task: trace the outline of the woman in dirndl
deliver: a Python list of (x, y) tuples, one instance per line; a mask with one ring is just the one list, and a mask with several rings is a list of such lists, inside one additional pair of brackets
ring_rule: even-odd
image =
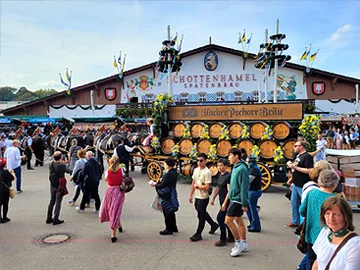
[(143, 144), (143, 146), (149, 146), (152, 138), (155, 136), (154, 131), (154, 126), (152, 118), (148, 118), (146, 122), (149, 127), (149, 131), (148, 136), (144, 139)]
[(122, 230), (120, 219), (125, 198), (125, 193), (120, 190), (120, 185), (122, 184), (124, 176), (124, 172), (119, 163), (119, 157), (113, 156), (109, 161), (109, 167), (105, 174), (105, 180), (108, 184), (101, 206), (100, 215), (100, 222), (110, 222), (111, 236), (111, 242), (114, 243), (117, 241), (116, 232), (119, 228), (119, 232), (122, 232)]

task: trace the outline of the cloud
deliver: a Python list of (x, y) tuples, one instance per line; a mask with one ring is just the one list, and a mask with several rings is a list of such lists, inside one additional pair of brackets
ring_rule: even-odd
[(358, 30), (357, 27), (353, 26), (350, 24), (345, 24), (345, 25), (337, 29), (331, 36), (331, 37), (326, 40), (327, 43), (334, 43), (334, 42), (347, 40), (350, 38), (351, 34), (357, 30)]
[(40, 82), (39, 82), (35, 85), (39, 88), (57, 88), (61, 86), (59, 82), (51, 80), (50, 81)]

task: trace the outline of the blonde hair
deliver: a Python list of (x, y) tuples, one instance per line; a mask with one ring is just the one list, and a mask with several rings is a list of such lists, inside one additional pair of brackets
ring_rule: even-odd
[(76, 146), (78, 144), (78, 140), (76, 139), (72, 139), (71, 144), (71, 146)]
[(309, 175), (310, 179), (315, 182), (318, 182), (318, 180), (320, 173), (324, 170), (333, 170), (333, 169), (329, 162), (325, 160), (322, 160), (316, 163), (315, 164), (314, 168), (311, 169)]
[(20, 144), (20, 141), (18, 140), (13, 140), (12, 142), (12, 146), (15, 146), (16, 144)]
[(114, 156), (110, 158), (109, 161), (109, 170), (113, 172), (116, 172), (119, 168), (119, 158), (116, 156)]
[(86, 153), (84, 149), (79, 149), (77, 152), (78, 159), (79, 158), (85, 158)]

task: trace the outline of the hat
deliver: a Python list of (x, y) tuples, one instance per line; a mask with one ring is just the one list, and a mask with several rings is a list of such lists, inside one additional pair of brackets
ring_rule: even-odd
[(169, 158), (165, 160), (165, 163), (170, 167), (174, 167), (176, 163), (174, 159), (170, 157)]
[(6, 163), (6, 159), (0, 158), (0, 167), (4, 166)]

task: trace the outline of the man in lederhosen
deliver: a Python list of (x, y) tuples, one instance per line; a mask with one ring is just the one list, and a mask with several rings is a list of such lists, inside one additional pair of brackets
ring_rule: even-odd
[(27, 160), (27, 169), (29, 170), (33, 170), (35, 169), (31, 167), (31, 161), (32, 155), (34, 152), (32, 146), (32, 141), (33, 143), (32, 137), (33, 131), (30, 129), (29, 129), (26, 134), (26, 136), (27, 137), (23, 138), (22, 145), (25, 149), (25, 152), (24, 150)]

